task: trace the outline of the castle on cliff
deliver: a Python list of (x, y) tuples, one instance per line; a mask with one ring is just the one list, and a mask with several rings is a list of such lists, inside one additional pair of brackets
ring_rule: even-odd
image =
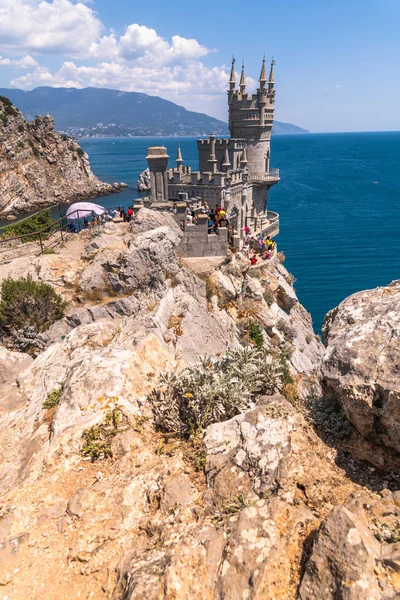
[[(270, 142), (274, 116), (275, 98), (274, 60), (272, 60), (268, 78), (266, 73), (265, 58), (262, 63), (258, 90), (250, 96), (246, 90), (246, 78), (243, 64), (238, 89), (235, 71), (235, 60), (233, 59), (229, 82), (228, 101), (230, 138), (217, 138), (212, 134), (206, 139), (197, 140), (199, 159), (199, 170), (195, 171), (184, 165), (180, 148), (178, 148), (175, 168), (168, 168), (168, 155), (165, 147), (152, 147), (148, 149), (147, 159), (150, 172), (152, 204), (156, 208), (176, 203), (179, 213), (184, 212), (187, 201), (196, 205), (206, 202), (212, 210), (218, 205), (224, 208), (234, 231), (233, 244), (240, 249), (244, 226), (252, 226), (254, 233), (262, 233), (271, 237), (279, 233), (279, 216), (267, 209), (269, 189), (279, 181), (279, 171), (270, 167)], [(205, 254), (200, 250), (191, 249), (187, 255), (210, 255), (212, 251), (211, 246)], [(193, 238), (194, 234), (190, 230), (186, 237)], [(222, 252), (222, 247), (217, 250)]]

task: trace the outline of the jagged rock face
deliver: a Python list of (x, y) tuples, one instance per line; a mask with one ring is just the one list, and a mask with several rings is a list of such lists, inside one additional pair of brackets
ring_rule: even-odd
[(147, 167), (141, 174), (140, 172), (139, 178), (137, 182), (137, 187), (138, 191), (150, 191), (151, 189), (150, 171)]
[(68, 203), (78, 199), (82, 199), (110, 193), (116, 190), (110, 185), (102, 182), (92, 173), (87, 155), (82, 152), (78, 144), (73, 139), (65, 139), (54, 130), (54, 120), (50, 115), (36, 117), (32, 123), (27, 123), (19, 111), (0, 100), (0, 219), (26, 212), (36, 210), (59, 203)]
[(379, 600), (381, 595), (374, 571), (376, 564), (376, 560), (380, 553), (380, 544), (368, 529), (367, 524), (344, 507), (337, 507), (328, 516), (322, 524), (300, 588), (300, 600), (309, 600), (343, 598), (350, 600)]
[(323, 362), (323, 374), (325, 387), (335, 396), (342, 405), (349, 419), (363, 436), (400, 451), (400, 394), (399, 377), (400, 355), (400, 282), (394, 282), (387, 286), (361, 292), (349, 297), (327, 315), (324, 328), (327, 345)]
[[(13, 272), (51, 283), (71, 304), (66, 316), (41, 336), (42, 344), (35, 359), (6, 351), (0, 352), (0, 366), (7, 369), (0, 405), (0, 483), (2, 506), (0, 517), (0, 583), (12, 600), (25, 600), (45, 589), (49, 600), (68, 597), (119, 600), (159, 599), (228, 600), (296, 600), (308, 538), (330, 510), (358, 488), (335, 463), (336, 452), (319, 438), (299, 410), (280, 395), (260, 398), (253, 409), (226, 422), (211, 425), (197, 446), (155, 431), (147, 393), (158, 385), (160, 371), (171, 373), (204, 355), (219, 356), (240, 343), (239, 312), (252, 309), (263, 329), (265, 345), (279, 355), (287, 343), (289, 366), (294, 377), (306, 378), (320, 367), (321, 345), (313, 334), (308, 315), (297, 301), (286, 269), (272, 260), (258, 276), (242, 276), (240, 256), (221, 266), (204, 282), (176, 255), (181, 233), (171, 216), (142, 210), (134, 224), (107, 224), (96, 236), (87, 230), (71, 237), (59, 254), (18, 260), (0, 267), (0, 280)], [(90, 427), (100, 428), (110, 410), (118, 406), (124, 418), (110, 441), (111, 457), (93, 463), (82, 455), (83, 435)], [(51, 410), (42, 405), (53, 391), (61, 389), (57, 405)], [(96, 302), (86, 294), (109, 291)], [(397, 561), (395, 552), (386, 553), (387, 561)], [(283, 322), (292, 328), (289, 340)]]

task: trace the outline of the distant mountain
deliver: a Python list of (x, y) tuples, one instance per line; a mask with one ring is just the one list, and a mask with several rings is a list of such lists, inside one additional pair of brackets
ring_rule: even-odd
[[(228, 128), (226, 123), (205, 114), (193, 112), (162, 98), (135, 92), (128, 92), (99, 88), (87, 88), (81, 89), (69, 88), (38, 87), (31, 91), (2, 88), (0, 94), (9, 98), (19, 109), (27, 120), (34, 119), (36, 115), (49, 113), (55, 118), (55, 126), (59, 131), (79, 137), (128, 136), (140, 136), (207, 135), (212, 132), (218, 135), (228, 135)], [(306, 131), (293, 125), (275, 122), (274, 133), (306, 133)]]

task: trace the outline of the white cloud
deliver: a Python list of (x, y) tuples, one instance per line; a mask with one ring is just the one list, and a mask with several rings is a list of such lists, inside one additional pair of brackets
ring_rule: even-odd
[[(153, 29), (136, 23), (130, 24), (120, 36), (113, 30), (107, 31), (93, 9), (82, 1), (62, 0), (0, 0), (0, 50), (5, 56), (0, 59), (0, 65), (17, 67), (30, 71), (11, 81), (11, 85), (25, 89), (46, 85), (57, 87), (106, 87), (161, 96), (184, 105), (193, 110), (207, 111), (207, 106), (214, 107), (220, 102), (225, 114), (226, 93), (229, 69), (223, 65), (209, 68), (200, 59), (212, 51), (196, 40), (175, 35), (168, 41)], [(64, 63), (55, 72), (39, 64), (33, 56), (59, 55), (63, 57)], [(248, 78), (248, 88), (256, 88), (256, 82)]]
[(0, 65), (6, 66), (10, 66), (12, 65), (18, 68), (26, 70), (35, 67), (39, 66), (38, 62), (34, 58), (29, 55), (24, 55), (21, 59), (17, 59), (13, 60), (9, 58), (4, 58), (0, 56)]
[(79, 57), (88, 54), (89, 47), (92, 42), (100, 39), (103, 26), (93, 10), (81, 2), (74, 3), (69, 0), (54, 0), (50, 2), (42, 0), (0, 0), (0, 47), (3, 51), (28, 52), (43, 54), (65, 54), (69, 56)]

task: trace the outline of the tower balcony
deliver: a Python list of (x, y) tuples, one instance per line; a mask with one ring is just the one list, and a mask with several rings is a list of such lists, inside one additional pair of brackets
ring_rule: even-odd
[(251, 216), (245, 217), (245, 225), (251, 227), (254, 235), (258, 235), (263, 234), (265, 238), (267, 236), (273, 237), (279, 234), (279, 214), (275, 212), (271, 211), (267, 211), (267, 213), (262, 214), (252, 217)]
[(277, 183), (280, 179), (279, 173), (279, 169), (272, 169), (268, 172), (248, 172), (248, 180), (252, 182), (259, 183), (266, 182), (273, 183)]

